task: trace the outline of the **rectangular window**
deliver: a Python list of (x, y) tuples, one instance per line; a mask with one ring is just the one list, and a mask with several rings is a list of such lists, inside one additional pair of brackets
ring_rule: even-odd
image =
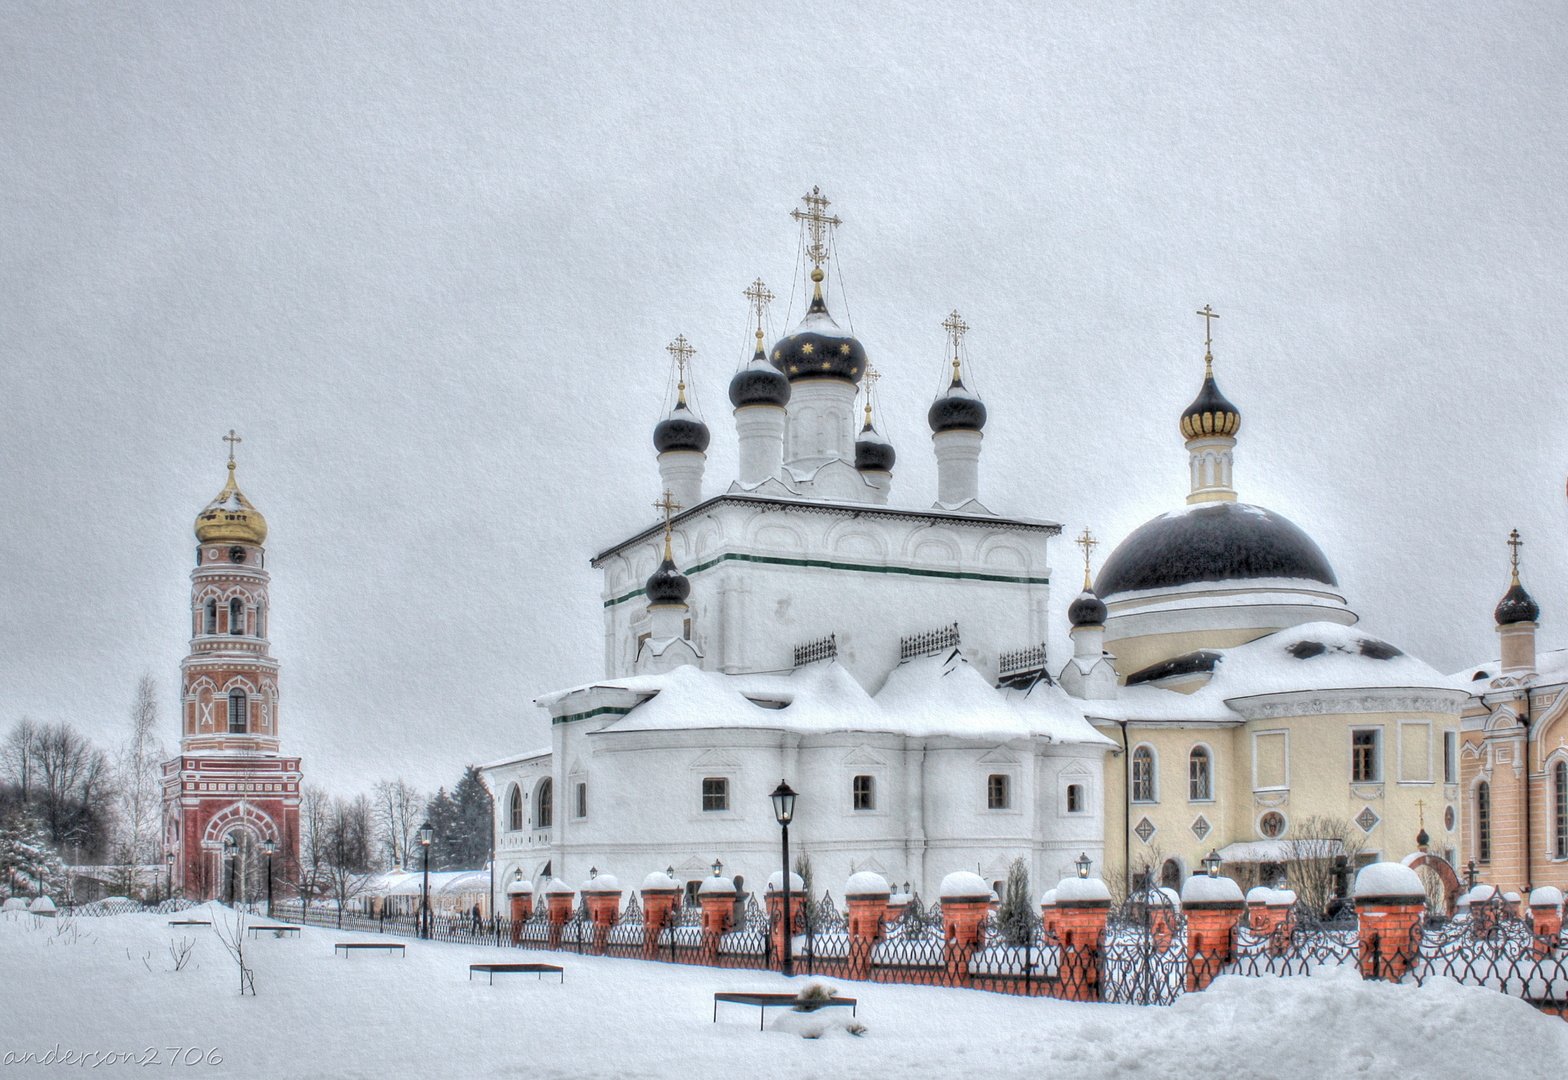
[(1004, 774), (990, 774), (987, 781), (987, 805), (989, 810), (1006, 809), (1010, 806), (1009, 777)]
[(1081, 813), (1084, 809), (1083, 785), (1072, 784), (1067, 787), (1067, 813)]
[(575, 809), (577, 818), (583, 818), (587, 816), (587, 786), (585, 782), (580, 782), (575, 785)]
[(1351, 783), (1375, 783), (1381, 781), (1380, 741), (1381, 731), (1377, 729), (1361, 729), (1352, 731), (1351, 758)]
[(1281, 731), (1256, 733), (1253, 742), (1253, 785), (1255, 790), (1283, 789), (1289, 787), (1288, 766), (1288, 733)]
[(702, 780), (702, 810), (706, 812), (713, 811), (727, 811), (729, 807), (729, 783), (727, 778), (719, 777), (707, 777)]
[(875, 808), (874, 778), (869, 775), (855, 775), (852, 782), (852, 805), (854, 810), (871, 810)]
[(1457, 747), (1458, 733), (1454, 731), (1446, 731), (1443, 738), (1443, 780), (1445, 784), (1453, 784), (1458, 782), (1457, 754)]

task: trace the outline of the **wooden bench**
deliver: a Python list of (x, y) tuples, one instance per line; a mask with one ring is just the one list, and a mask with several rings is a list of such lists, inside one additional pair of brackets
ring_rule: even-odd
[(344, 950), (345, 957), (349, 955), (351, 950), (374, 950), (378, 949), (391, 952), (395, 950), (401, 955), (406, 955), (406, 947), (403, 943), (385, 942), (352, 942), (346, 943), (340, 942), (334, 944), (334, 955), (340, 950)]
[(299, 926), (285, 925), (255, 925), (248, 927), (248, 932), (253, 935), (263, 932), (272, 932), (280, 936), (287, 934), (292, 934), (297, 937), (301, 931)]
[[(720, 1002), (733, 1003), (759, 1007), (759, 1031), (763, 1030), (766, 1007), (788, 1006), (792, 1007), (802, 1002), (796, 994), (776, 993), (715, 992), (714, 997), (714, 1010), (713, 1021), (717, 1021), (717, 1007)], [(849, 1006), (852, 1010), (852, 1016), (856, 1015), (857, 999), (845, 997), (835, 997), (825, 1000), (812, 1002), (812, 1012), (819, 1008)]]
[(541, 981), (543, 973), (554, 973), (561, 976), (561, 981), (564, 985), (564, 971), (561, 966), (543, 963), (477, 963), (469, 965), (469, 976), (470, 982), (476, 971), (488, 973), (489, 981), (493, 986), (493, 976), (497, 973), (535, 973)]
[(212, 922), (205, 920), (170, 920), (167, 925), (174, 926), (210, 926)]

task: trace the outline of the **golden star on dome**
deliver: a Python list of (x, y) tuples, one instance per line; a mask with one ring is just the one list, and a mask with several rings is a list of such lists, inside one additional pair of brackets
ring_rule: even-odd
[(808, 342), (808, 343), (803, 344), (801, 350), (804, 355), (810, 355), (814, 352), (814, 348), (813, 344)]
[(850, 353), (850, 346), (846, 343), (842, 343), (839, 348), (839, 353), (846, 355)]

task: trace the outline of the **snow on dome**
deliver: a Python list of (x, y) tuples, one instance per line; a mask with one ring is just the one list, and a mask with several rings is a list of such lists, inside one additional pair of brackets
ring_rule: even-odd
[(673, 878), (662, 871), (656, 871), (647, 875), (640, 886), (643, 891), (673, 891), (681, 889), (679, 883)]
[(558, 877), (554, 877), (547, 884), (544, 891), (548, 894), (574, 894), (576, 890)]
[(507, 887), (506, 891), (508, 895), (531, 895), (534, 891), (532, 882), (525, 878), (519, 878), (512, 881)]
[(845, 896), (889, 895), (891, 891), (889, 884), (882, 875), (869, 871), (860, 871), (850, 876), (845, 885)]
[(56, 906), (50, 897), (43, 895), (34, 899), (29, 906), (28, 910), (36, 914), (51, 914), (56, 912)]
[(1377, 862), (1364, 867), (1356, 876), (1354, 895), (1357, 899), (1365, 897), (1401, 897), (1424, 898), (1425, 888), (1416, 872), (1398, 862)]
[(1231, 878), (1220, 876), (1210, 877), (1206, 874), (1199, 874), (1191, 877), (1184, 883), (1181, 892), (1181, 899), (1185, 904), (1200, 903), (1206, 904), (1215, 903), (1239, 904), (1243, 902), (1243, 895), (1239, 885)]
[(991, 887), (977, 874), (967, 871), (957, 871), (947, 875), (941, 882), (939, 893), (940, 899), (987, 898), (991, 893)]
[(722, 894), (732, 894), (736, 892), (733, 880), (723, 876), (712, 876), (704, 879), (698, 891), (699, 895)]
[(1530, 895), (1530, 904), (1531, 908), (1542, 907), (1561, 908), (1564, 898), (1562, 891), (1552, 886), (1542, 886), (1533, 890)]
[(10, 912), (11, 911), (25, 911), (27, 908), (27, 903), (23, 898), (14, 896), (5, 900), (3, 905), (0, 905), (0, 911)]
[(1040, 906), (1045, 907), (1056, 905), (1058, 889), (1053, 888), (1042, 894), (1040, 901)]
[[(782, 892), (782, 871), (775, 871), (766, 880), (765, 892)], [(791, 894), (804, 891), (804, 882), (800, 875), (790, 872), (790, 886)]]
[(1058, 905), (1089, 902), (1110, 901), (1110, 893), (1104, 881), (1098, 878), (1081, 878), (1074, 876), (1061, 879), (1055, 891), (1055, 898)]
[(621, 887), (618, 880), (614, 875), (602, 873), (584, 880), (581, 886), (581, 891), (588, 892), (621, 892)]

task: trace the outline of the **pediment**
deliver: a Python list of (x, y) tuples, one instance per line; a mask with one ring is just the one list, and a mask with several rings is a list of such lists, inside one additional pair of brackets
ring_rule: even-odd
[(842, 760), (844, 765), (855, 767), (886, 767), (889, 762), (866, 746), (858, 746), (850, 751)]
[(717, 770), (721, 769), (736, 770), (741, 767), (741, 762), (734, 754), (725, 750), (711, 749), (699, 755), (689, 764), (692, 769), (708, 769)]
[(1005, 746), (997, 746), (986, 752), (977, 759), (977, 764), (988, 765), (995, 764), (1010, 765), (1019, 764), (1020, 758)]

